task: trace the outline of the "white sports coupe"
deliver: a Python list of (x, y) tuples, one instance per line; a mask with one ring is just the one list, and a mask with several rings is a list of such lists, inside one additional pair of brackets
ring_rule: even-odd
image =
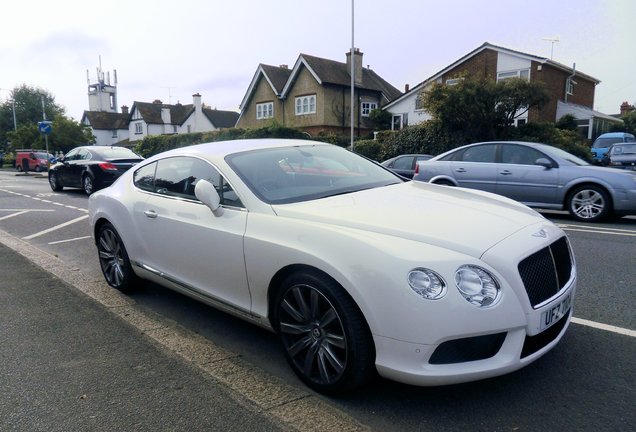
[(375, 371), (385, 378), (416, 385), (441, 385), (476, 380), (515, 371), (542, 356), (556, 345), (568, 328), (576, 286), (576, 264), (565, 232), (536, 212), (512, 200), (489, 193), (404, 180), (379, 165), (336, 145), (300, 140), (260, 139), (209, 143), (177, 149), (153, 156), (127, 171), (113, 185), (90, 196), (89, 209), (93, 234), (105, 280), (113, 287), (126, 292), (138, 285), (138, 278), (154, 281), (274, 331), (279, 337), (291, 367), (301, 380), (317, 391), (331, 393), (350, 390), (363, 384)]

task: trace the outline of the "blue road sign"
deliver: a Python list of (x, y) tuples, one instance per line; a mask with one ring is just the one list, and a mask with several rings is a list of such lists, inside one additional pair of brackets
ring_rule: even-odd
[(52, 122), (50, 121), (41, 121), (39, 122), (38, 123), (38, 128), (39, 132), (45, 135), (51, 134), (52, 130)]

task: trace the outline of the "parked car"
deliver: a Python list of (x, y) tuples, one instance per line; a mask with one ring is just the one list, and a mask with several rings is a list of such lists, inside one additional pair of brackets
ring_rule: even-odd
[(417, 161), (428, 160), (432, 158), (432, 155), (422, 154), (407, 154), (405, 155), (400, 155), (389, 159), (381, 163), (381, 165), (406, 178), (412, 178), (414, 174)]
[(49, 162), (53, 155), (41, 150), (22, 149), (16, 150), (15, 167), (18, 171), (33, 171), (37, 172), (46, 171), (49, 167)]
[(362, 385), (375, 369), (386, 378), (417, 385), (437, 385), (471, 381), (515, 371), (542, 356), (556, 345), (568, 328), (576, 285), (576, 266), (565, 232), (528, 207), (497, 195), (408, 181), (371, 161), (332, 144), (300, 140), (259, 139), (209, 143), (172, 150), (149, 158), (122, 175), (114, 185), (89, 196), (89, 218), (103, 275), (109, 285), (124, 292), (138, 287), (138, 278), (149, 279), (276, 332), (290, 366), (302, 381), (319, 392), (341, 392)]
[(612, 144), (626, 142), (635, 142), (636, 138), (633, 134), (621, 132), (613, 132), (611, 133), (606, 133), (599, 136), (593, 143), (591, 149), (594, 162), (598, 163), (602, 163), (605, 155)]
[(110, 185), (129, 168), (145, 159), (126, 147), (108, 146), (81, 146), (70, 151), (54, 165), (50, 168), (48, 176), (49, 183), (53, 191), (60, 191), (65, 187), (82, 188), (87, 195), (91, 195), (95, 191)]
[(621, 215), (636, 214), (636, 175), (598, 166), (594, 166), (571, 154), (550, 145), (525, 142), (485, 142), (460, 147), (418, 164), (414, 180), (476, 189), (499, 194), (536, 208), (568, 210), (573, 217), (581, 221), (596, 222), (611, 214)]
[(606, 165), (615, 168), (621, 168), (631, 170), (636, 170), (636, 142), (626, 142), (612, 145), (604, 157), (604, 165)]

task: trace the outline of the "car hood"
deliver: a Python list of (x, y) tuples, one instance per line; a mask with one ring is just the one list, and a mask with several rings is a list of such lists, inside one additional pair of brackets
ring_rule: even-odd
[(484, 192), (418, 182), (408, 182), (399, 184), (299, 203), (272, 206), (278, 216), (336, 225), (414, 240), (461, 252), (478, 258), (487, 250), (505, 238), (529, 225), (547, 221), (534, 211), (509, 199)]

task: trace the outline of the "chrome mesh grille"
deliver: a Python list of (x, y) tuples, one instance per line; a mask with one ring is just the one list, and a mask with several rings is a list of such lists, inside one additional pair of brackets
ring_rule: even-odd
[(550, 245), (529, 256), (519, 263), (518, 268), (531, 304), (534, 307), (557, 294), (565, 285), (570, 278), (573, 266), (568, 244), (567, 237), (561, 237)]

